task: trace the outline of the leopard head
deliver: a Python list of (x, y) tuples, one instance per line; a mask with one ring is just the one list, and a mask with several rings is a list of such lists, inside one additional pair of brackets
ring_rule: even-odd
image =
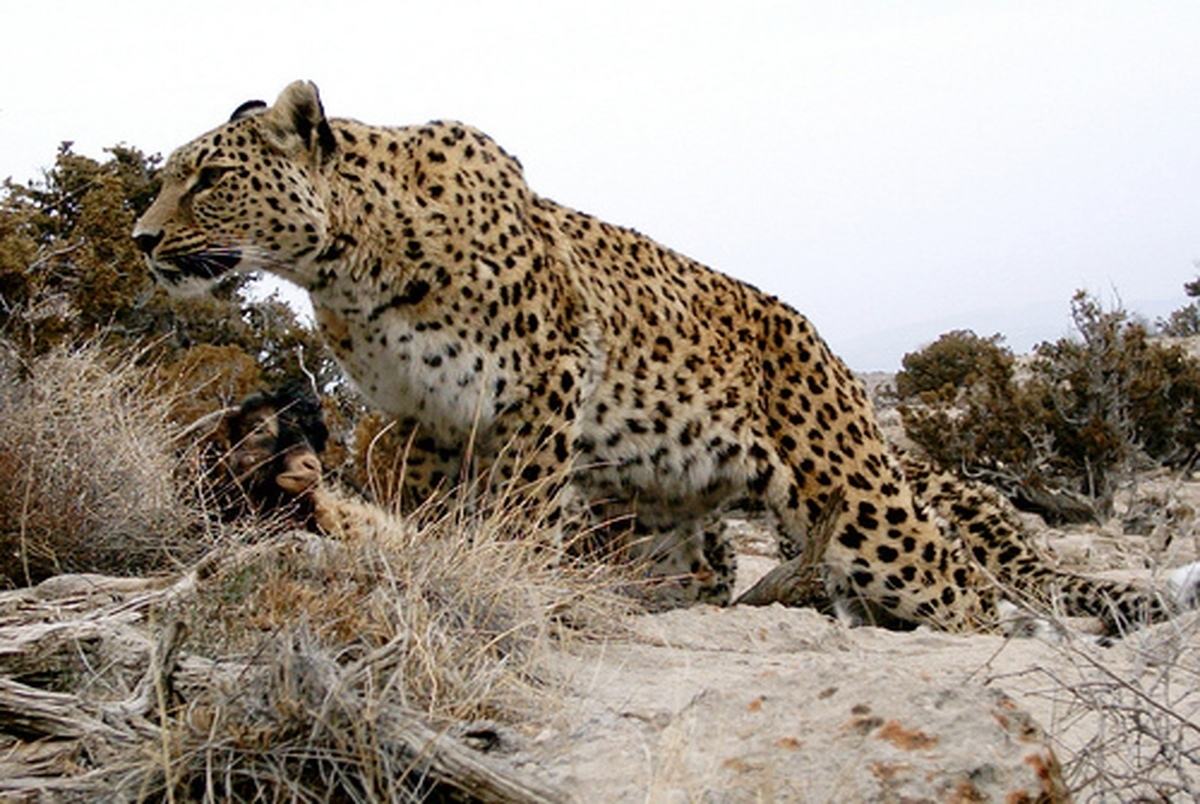
[(311, 262), (328, 244), (327, 202), (322, 171), (338, 148), (314, 84), (300, 80), (286, 87), (272, 107), (258, 100), (241, 104), (228, 122), (176, 150), (164, 164), (162, 191), (134, 227), (133, 235), (155, 279), (178, 296), (205, 292), (228, 273), (266, 270), (303, 286), (310, 286)]

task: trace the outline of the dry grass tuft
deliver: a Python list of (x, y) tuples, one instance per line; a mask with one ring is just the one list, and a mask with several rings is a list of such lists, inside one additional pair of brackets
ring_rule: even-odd
[(619, 585), (618, 570), (596, 566), (563, 566), (552, 561), (537, 539), (544, 529), (537, 520), (506, 503), (504, 507), (488, 506), (479, 514), (456, 507), (429, 521), (389, 519), (387, 527), (339, 541), (294, 532), (240, 549), (233, 559), (222, 559), (203, 585), (192, 615), (192, 629), (205, 635), (197, 641), (225, 653), (255, 650), (262, 635), (300, 627), (318, 644), (337, 649), (342, 661), (357, 660), (372, 652), (403, 647), (404, 661), (388, 684), (403, 705), (439, 722), (492, 717), (511, 719), (535, 707), (540, 687), (528, 669), (541, 647), (574, 634), (597, 636), (612, 632), (616, 612), (629, 610), (630, 600), (608, 591)]
[[(34, 589), (0, 595), (0, 670), (16, 686), (0, 692), (0, 732), (8, 733), (6, 767), (0, 767), (0, 794), (36, 789), (83, 797), (103, 790), (117, 798), (329, 801), (415, 800), (452, 791), (487, 800), (555, 800), (557, 795), (481, 752), (508, 725), (549, 715), (560, 698), (556, 680), (538, 671), (543, 651), (568, 641), (615, 634), (630, 601), (611, 591), (621, 582), (612, 569), (550, 562), (549, 538), (535, 511), (518, 508), (509, 497), (476, 497), (471, 506), (450, 504), (411, 520), (385, 519), (367, 534), (338, 541), (295, 530), (271, 536), (261, 522), (225, 528), (222, 544), (165, 589), (116, 587), (113, 580), (72, 576), (53, 579)], [(88, 662), (73, 647), (89, 644)]]
[(1200, 800), (1200, 674), (1198, 670), (1200, 621), (1194, 613), (1129, 637), (1126, 642), (1137, 654), (1135, 673), (1128, 677), (1116, 674), (1087, 651), (1076, 651), (1071, 654), (1084, 680), (1062, 686), (1060, 693), (1065, 704), (1064, 727), (1074, 726), (1073, 721), (1087, 722), (1093, 735), (1064, 762), (1065, 777), (1073, 790), (1101, 790), (1108, 800)]
[(0, 361), (0, 523), (0, 585), (25, 585), (65, 571), (91, 571), (126, 574), (161, 569), (195, 557), (191, 528), (197, 521), (195, 512), (183, 502), (172, 479), (176, 462), (173, 426), (168, 421), (169, 402), (154, 389), (150, 373), (136, 366), (133, 356), (111, 362), (97, 342), (57, 348), (33, 362), (22, 364), (2, 342), (0, 348), (7, 358)]
[[(205, 697), (214, 725), (204, 737), (180, 748), (172, 772), (203, 782), (205, 795), (279, 796), (281, 779), (307, 779), (311, 795), (346, 794), (366, 800), (393, 800), (429, 789), (417, 783), (414, 747), (394, 740), (398, 724), (412, 719), (441, 728), (480, 721), (517, 722), (546, 712), (557, 701), (557, 688), (537, 670), (541, 652), (566, 640), (613, 632), (618, 614), (629, 604), (608, 592), (609, 580), (551, 566), (532, 540), (511, 538), (514, 528), (537, 527), (510, 511), (481, 516), (450, 515), (421, 528), (403, 524), (363, 541), (334, 543), (314, 537), (285, 536), (222, 565), (204, 585), (190, 619), (204, 634), (197, 643), (221, 648), (213, 655), (258, 655), (272, 671), (259, 674), (252, 692), (240, 684), (236, 696), (220, 692)], [(267, 749), (245, 750), (241, 739), (229, 739), (249, 727)], [(226, 780), (216, 784), (199, 773), (213, 762), (224, 769)]]

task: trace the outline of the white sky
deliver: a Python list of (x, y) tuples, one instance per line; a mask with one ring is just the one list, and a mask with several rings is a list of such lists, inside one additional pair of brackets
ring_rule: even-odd
[[(846, 0), (771, 2), (749, 0), (480, 1), (194, 2), (0, 0), (6, 37), (0, 52), (0, 175), (28, 181), (51, 162), (61, 140), (94, 157), (118, 141), (162, 154), (221, 122), (243, 99), (272, 99), (290, 79), (314, 79), (329, 113), (389, 125), (452, 117), (477, 125), (522, 159), (534, 191), (620, 224), (633, 226), (675, 249), (781, 296), (809, 316), (855, 369), (892, 368), (902, 355), (953, 326), (1005, 332), (1014, 347), (1065, 334), (1068, 299), (1081, 286), (1154, 316), (1186, 303), (1181, 284), (1195, 277), (1200, 248), (1200, 1)], [(1028, 311), (1039, 310), (1039, 325), (1029, 328)]]

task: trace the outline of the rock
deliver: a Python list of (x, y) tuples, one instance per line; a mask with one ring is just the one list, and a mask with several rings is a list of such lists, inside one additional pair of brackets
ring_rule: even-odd
[[(554, 784), (583, 800), (730, 801), (874, 801), (929, 800), (1068, 801), (1058, 761), (1041, 727), (1000, 690), (944, 673), (921, 673), (861, 647), (856, 636), (876, 629), (848, 629), (811, 611), (771, 608), (697, 609), (639, 618), (632, 624), (638, 638), (626, 643), (600, 645), (559, 659), (570, 680), (570, 698), (554, 738), (540, 737), (525, 754)], [(936, 651), (961, 643), (960, 638), (933, 633), (877, 634), (884, 641), (894, 636)]]

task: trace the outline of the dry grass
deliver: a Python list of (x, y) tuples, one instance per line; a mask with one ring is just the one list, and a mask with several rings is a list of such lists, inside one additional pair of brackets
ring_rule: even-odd
[(1007, 680), (1027, 689), (1027, 695), (1045, 700), (1055, 714), (1051, 721), (1044, 723), (1063, 762), (1064, 778), (1079, 801), (1180, 801), (1200, 798), (1200, 617), (1194, 613), (1127, 636), (1118, 646), (1103, 649), (1069, 640), (1059, 646), (1063, 660), (1052, 667), (1037, 666), (1014, 674), (992, 677), (1003, 686)]
[(179, 563), (189, 550), (171, 539), (190, 536), (193, 562), (169, 576), (122, 580), (85, 574), (54, 577), (35, 587), (0, 594), (0, 794), (80, 800), (108, 799), (348, 801), (410, 800), (454, 790), (506, 799), (553, 799), (554, 794), (518, 778), (445, 732), (456, 728), (470, 744), (491, 744), (504, 727), (551, 714), (560, 696), (556, 681), (538, 672), (542, 652), (572, 640), (613, 634), (631, 602), (613, 591), (623, 580), (610, 569), (552, 559), (559, 553), (539, 511), (517, 504), (513, 495), (474, 493), (433, 505), (408, 520), (379, 514), (368, 531), (337, 541), (260, 522), (207, 524), (183, 501), (196, 499), (203, 462), (177, 450), (166, 400), (129, 361), (108, 369), (93, 346), (53, 353), (35, 365), (10, 367), (0, 396), (0, 460), (15, 481), (0, 498), (2, 521), (21, 523), (5, 534), (9, 582), (21, 585), (64, 570), (125, 574)]
[[(1099, 619), (1066, 617), (1057, 599), (1026, 599), (1016, 590), (1008, 589), (1007, 596), (1037, 615), (1024, 613), (1006, 627), (1009, 634), (1048, 637), (1060, 657), (1053, 663), (990, 679), (1008, 690), (1008, 681), (1053, 713), (1043, 723), (1063, 764), (1063, 775), (1076, 800), (1107, 802), (1200, 800), (1200, 612), (1183, 612), (1162, 623), (1130, 629), (1117, 638), (1096, 641), (1080, 635), (1081, 626), (1098, 634)], [(1170, 521), (1179, 502), (1157, 499), (1153, 514), (1161, 528), (1176, 531), (1184, 542), (1182, 523)], [(1106, 562), (1129, 569), (1158, 559), (1143, 547), (1128, 554), (1102, 555)], [(1166, 592), (1143, 580), (1164, 610), (1178, 610), (1177, 591)], [(1142, 572), (1152, 578), (1165, 579), (1169, 572), (1161, 567)], [(1191, 553), (1180, 553), (1175, 560), (1194, 559)]]
[[(1144, 802), (1200, 800), (1200, 612), (1187, 612), (1143, 628), (1133, 626), (1112, 641), (1081, 638), (1079, 629), (1099, 634), (1102, 624), (1098, 618), (1067, 617), (1058, 599), (1030, 599), (1010, 587), (1006, 597), (1023, 605), (1027, 611), (1004, 625), (1008, 634), (1047, 637), (1061, 657), (1051, 666), (1036, 666), (1015, 674), (991, 678), (1003, 687), (1010, 678), (1028, 694), (1046, 703), (1054, 716), (1043, 723), (1062, 762), (1064, 778), (1077, 801), (1118, 802)], [(1176, 504), (1157, 499), (1152, 514), (1159, 528), (1181, 532), (1181, 523), (1170, 521)], [(1131, 549), (1131, 554), (1107, 556), (1108, 561), (1128, 569), (1157, 561), (1156, 555)], [(1176, 599), (1143, 580), (1164, 610), (1178, 611)], [(1165, 579), (1169, 572), (1161, 567), (1149, 571), (1148, 576)], [(1188, 561), (1195, 555), (1180, 553)]]
[(25, 585), (65, 571), (83, 570), (124, 574), (162, 569), (194, 557), (193, 527), (197, 513), (184, 503), (172, 479), (176, 462), (173, 426), (168, 422), (168, 400), (154, 390), (150, 373), (135, 366), (133, 357), (112, 363), (96, 342), (58, 348), (33, 362), (23, 364), (0, 342), (7, 359), (0, 361), (0, 522), (0, 585)]
[[(443, 736), (453, 726), (469, 741), (496, 741), (502, 727), (550, 715), (561, 695), (555, 680), (541, 676), (538, 658), (551, 646), (613, 633), (629, 602), (610, 592), (614, 581), (602, 570), (555, 567), (533, 540), (511, 538), (515, 530), (538, 526), (509, 509), (492, 515), (451, 514), (420, 528), (400, 522), (363, 540), (339, 542), (295, 531), (256, 541), (235, 537), (166, 589), (132, 588), (127, 594), (107, 581), (53, 579), (37, 589), (0, 596), (0, 668), (11, 679), (19, 706), (0, 697), (0, 730), (8, 734), (8, 767), (0, 768), (0, 794), (39, 788), (74, 796), (109, 790), (119, 799), (148, 797), (211, 800), (367, 801), (416, 799), (453, 789), (514, 800), (554, 799), (554, 794), (487, 764), (487, 757)], [(51, 760), (32, 751), (50, 737), (60, 751)], [(44, 714), (37, 703), (52, 691), (58, 714)], [(86, 660), (77, 648), (89, 644)]]
[[(210, 696), (213, 725), (206, 736), (178, 752), (172, 772), (203, 782), (205, 795), (279, 795), (281, 779), (308, 779), (305, 797), (336, 793), (364, 800), (392, 800), (428, 790), (416, 782), (411, 747), (397, 746), (389, 733), (402, 713), (439, 728), (482, 721), (512, 724), (543, 715), (558, 701), (559, 690), (537, 670), (540, 653), (567, 640), (611, 632), (626, 603), (607, 592), (612, 580), (550, 565), (533, 540), (512, 536), (537, 524), (509, 509), (469, 516), (459, 510), (420, 528), (403, 524), (363, 541), (332, 543), (313, 537), (296, 543), (294, 535), (254, 549), (252, 559), (227, 562), (207, 581), (191, 614), (199, 644), (216, 647), (215, 656), (263, 656), (273, 671), (261, 676), (254, 693)], [(242, 741), (228, 739), (251, 723), (262, 749), (246, 750)], [(226, 779), (218, 783), (199, 772), (215, 763)]]

